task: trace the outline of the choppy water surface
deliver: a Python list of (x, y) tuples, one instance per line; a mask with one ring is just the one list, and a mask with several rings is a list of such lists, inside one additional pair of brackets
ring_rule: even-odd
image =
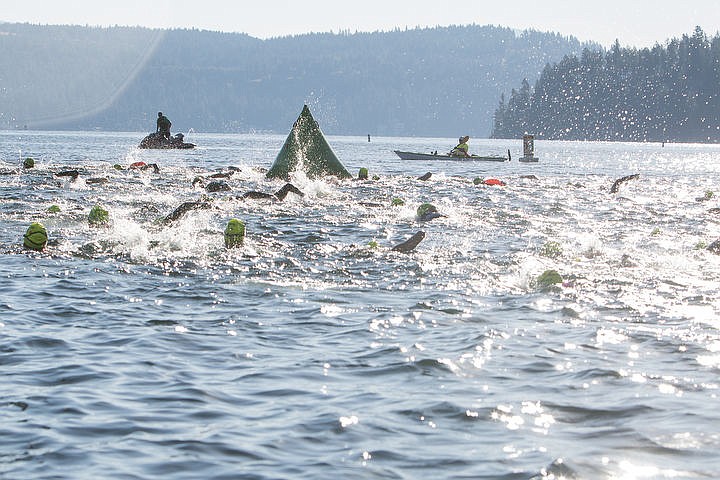
[[(629, 479), (652, 478), (717, 478), (720, 473), (718, 393), (720, 365), (720, 257), (702, 248), (720, 236), (718, 205), (719, 146), (535, 142), (540, 164), (403, 162), (393, 156), (392, 148), (427, 151), (452, 147), (450, 139), (327, 137), (339, 158), (353, 174), (367, 166), (377, 181), (310, 181), (299, 174), (292, 182), (306, 194), (275, 203), (238, 200), (248, 189), (274, 193), (284, 182), (265, 180), (261, 168), (269, 168), (285, 136), (191, 134), (186, 139), (200, 145), (195, 151), (141, 151), (134, 148), (143, 134), (0, 132), (0, 351), (0, 477), (96, 479), (347, 478)], [(44, 253), (31, 253), (20, 248), (22, 235), (33, 220), (47, 226), (53, 243)], [(244, 247), (225, 251), (221, 231), (232, 216), (246, 221), (248, 234)], [(231, 165), (241, 170), (226, 180), (232, 192), (207, 193), (194, 178), (224, 171)], [(212, 197), (212, 208), (192, 211), (171, 226), (156, 222), (181, 204), (205, 196)], [(473, 152), (521, 154), (521, 141), (470, 140)], [(554, 289), (539, 289), (534, 279), (548, 268), (560, 271), (566, 283)], [(111, 211), (109, 228), (90, 228), (86, 216), (95, 203)], [(427, 238), (408, 255), (390, 249), (421, 229)], [(420, 223), (414, 213), (422, 202), (432, 202), (445, 217)], [(113, 169), (137, 161), (159, 164), (160, 174)], [(475, 186), (476, 176), (501, 178), (507, 187)], [(614, 179), (636, 172), (641, 176), (609, 194)], [(77, 182), (53, 175), (66, 167), (80, 169)], [(36, 169), (19, 172), (20, 157), (35, 157)], [(390, 206), (394, 196), (404, 198), (405, 206)], [(88, 184), (87, 178), (108, 178), (108, 183)], [(428, 170), (434, 174), (428, 182), (416, 179)], [(62, 212), (45, 213), (55, 203)], [(548, 253), (547, 242), (561, 246)]]

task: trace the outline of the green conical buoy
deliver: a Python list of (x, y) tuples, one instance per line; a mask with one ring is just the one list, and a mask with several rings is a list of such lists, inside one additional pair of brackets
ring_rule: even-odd
[(350, 174), (338, 159), (325, 139), (317, 123), (311, 115), (309, 108), (305, 105), (300, 114), (272, 166), (266, 174), (267, 178), (278, 178), (289, 181), (291, 172), (300, 169), (311, 179), (327, 176), (336, 176), (340, 178), (351, 178)]

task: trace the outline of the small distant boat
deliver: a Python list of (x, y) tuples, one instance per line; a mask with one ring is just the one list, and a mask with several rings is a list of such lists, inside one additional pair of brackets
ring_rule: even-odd
[(539, 158), (538, 157), (530, 156), (523, 156), (518, 158), (518, 161), (524, 163), (535, 163), (539, 162)]
[(403, 160), (428, 160), (432, 161), (439, 160), (462, 161), (486, 161), (503, 162), (512, 160), (511, 159), (509, 150), (507, 156), (486, 156), (472, 155), (468, 157), (462, 157), (441, 153), (422, 153), (394, 150), (394, 153)]
[(160, 133), (152, 133), (143, 138), (139, 145), (139, 148), (144, 149), (191, 149), (195, 147), (196, 144), (184, 142), (184, 137), (182, 133), (178, 133), (174, 136), (171, 136), (169, 140), (161, 135)]
[(534, 135), (525, 134), (523, 137), (523, 156), (517, 159), (519, 162), (526, 163), (537, 163), (540, 159), (534, 155)]

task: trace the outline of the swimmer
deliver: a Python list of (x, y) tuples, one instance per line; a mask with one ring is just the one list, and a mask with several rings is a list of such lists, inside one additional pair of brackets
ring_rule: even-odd
[(613, 184), (610, 190), (610, 193), (617, 193), (621, 184), (630, 180), (639, 178), (639, 174), (632, 174), (634, 175), (630, 175), (622, 177), (616, 180)]
[(266, 193), (257, 191), (249, 191), (242, 195), (239, 199), (243, 200), (247, 199), (268, 200), (276, 200), (283, 201), (290, 192), (294, 193), (302, 197), (305, 196), (303, 192), (293, 185), (287, 182), (283, 187), (273, 194)]
[(393, 247), (391, 251), (396, 251), (404, 253), (407, 253), (413, 250), (425, 237), (425, 231), (419, 231), (406, 241)]
[(188, 212), (192, 210), (205, 209), (211, 208), (211, 203), (204, 201), (197, 201), (195, 202), (184, 202), (171, 213), (162, 220), (162, 223), (167, 225), (181, 218)]

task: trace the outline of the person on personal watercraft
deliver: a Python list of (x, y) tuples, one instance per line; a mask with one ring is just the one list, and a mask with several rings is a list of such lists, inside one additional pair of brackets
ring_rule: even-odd
[(158, 118), (156, 124), (157, 124), (156, 133), (160, 133), (162, 136), (168, 140), (170, 140), (171, 133), (170, 130), (172, 123), (162, 112), (158, 112)]

